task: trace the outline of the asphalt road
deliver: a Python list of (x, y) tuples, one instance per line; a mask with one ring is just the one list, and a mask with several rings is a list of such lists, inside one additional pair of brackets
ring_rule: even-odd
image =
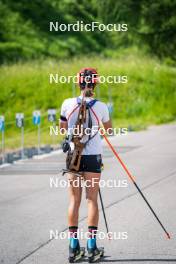
[[(105, 168), (103, 172), (102, 179), (106, 180), (111, 179), (116, 183), (116, 187), (101, 187), (109, 228), (115, 235), (114, 240), (98, 239), (98, 246), (105, 246), (105, 257), (101, 262), (116, 263), (176, 263), (176, 124), (152, 127), (145, 131), (129, 133), (127, 136), (113, 137), (110, 140), (131, 172), (155, 211), (171, 235), (171, 240), (168, 239), (134, 186), (128, 179), (122, 168), (104, 141), (104, 162)], [(67, 263), (68, 253), (68, 239), (60, 239), (61, 232), (67, 233), (67, 213), (68, 199), (67, 188), (51, 187), (51, 179), (59, 181), (64, 180), (59, 171), (64, 165), (64, 155), (58, 152), (51, 155), (19, 162), (11, 166), (0, 168), (0, 263), (7, 264), (51, 264)], [(87, 213), (85, 196), (84, 192), (80, 212), (80, 228), (87, 232), (86, 219)], [(100, 219), (99, 230), (106, 233), (102, 212), (100, 212)], [(58, 238), (50, 239), (50, 232), (58, 233)], [(86, 245), (86, 240), (82, 239), (81, 246)], [(126, 180), (126, 187), (121, 183)], [(82, 262), (87, 262), (86, 257)]]

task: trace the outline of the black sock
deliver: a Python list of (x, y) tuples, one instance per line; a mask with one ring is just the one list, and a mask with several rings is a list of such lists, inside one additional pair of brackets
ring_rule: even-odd
[(77, 234), (78, 226), (69, 226), (69, 237), (72, 238), (76, 238), (77, 240)]
[(89, 238), (96, 238), (97, 231), (97, 227), (95, 226), (88, 226)]

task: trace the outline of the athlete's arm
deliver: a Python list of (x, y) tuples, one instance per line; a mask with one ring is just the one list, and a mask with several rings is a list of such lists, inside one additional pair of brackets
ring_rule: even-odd
[(107, 134), (108, 135), (110, 136), (113, 135), (112, 121), (110, 119), (109, 121), (102, 123)]
[(112, 121), (110, 120), (108, 121), (103, 123), (104, 128), (107, 132), (107, 129), (111, 129), (112, 127)]
[(65, 100), (62, 105), (61, 107), (60, 120), (59, 124), (60, 128), (60, 129), (64, 129), (68, 130), (68, 122), (66, 116), (67, 104), (67, 100)]
[(101, 120), (105, 130), (108, 135), (112, 135), (113, 133), (112, 123), (110, 117), (108, 108), (106, 104), (103, 104), (102, 107), (102, 120)]

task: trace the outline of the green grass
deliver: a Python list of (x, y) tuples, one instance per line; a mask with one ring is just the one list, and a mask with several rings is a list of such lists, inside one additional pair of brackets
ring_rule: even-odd
[[(97, 68), (100, 75), (128, 75), (128, 84), (101, 84), (99, 90), (97, 88), (97, 93), (104, 102), (108, 102), (109, 98), (109, 89), (111, 89), (112, 97), (114, 103), (113, 124), (117, 127), (127, 126), (137, 130), (142, 129), (151, 124), (157, 124), (169, 122), (174, 120), (176, 115), (176, 68), (160, 63), (157, 59), (138, 54), (128, 55), (120, 56), (116, 58), (106, 58), (94, 56), (83, 58), (83, 57), (65, 61), (55, 61), (51, 60), (22, 63), (15, 64), (10, 66), (6, 65), (0, 67), (0, 115), (5, 114), (6, 124), (6, 149), (18, 148), (20, 144), (20, 130), (15, 127), (15, 112), (24, 112), (26, 118), (25, 123), (25, 146), (33, 145), (37, 144), (37, 129), (32, 123), (32, 112), (36, 109), (40, 109), (42, 114), (41, 135), (41, 140), (42, 144), (53, 143), (53, 139), (49, 135), (49, 125), (46, 112), (49, 107), (58, 109), (57, 118), (59, 118), (59, 109), (63, 100), (68, 97), (72, 97), (72, 84), (49, 84), (49, 73), (56, 73), (67, 76), (76, 74), (81, 67), (89, 66)], [(59, 142), (61, 137), (56, 137), (54, 143)], [(75, 94), (79, 95), (79, 90), (77, 86)]]

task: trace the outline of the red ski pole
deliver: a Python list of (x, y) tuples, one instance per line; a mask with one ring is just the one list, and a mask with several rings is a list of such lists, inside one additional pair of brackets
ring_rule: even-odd
[(170, 235), (165, 228), (158, 217), (149, 203), (139, 187), (135, 181), (134, 178), (127, 168), (126, 165), (125, 165), (116, 151), (106, 136), (103, 133), (101, 134), (111, 149), (115, 156), (122, 166), (126, 172), (128, 176), (135, 186), (150, 209), (156, 219), (167, 236), (168, 239), (172, 238), (170, 236)]

